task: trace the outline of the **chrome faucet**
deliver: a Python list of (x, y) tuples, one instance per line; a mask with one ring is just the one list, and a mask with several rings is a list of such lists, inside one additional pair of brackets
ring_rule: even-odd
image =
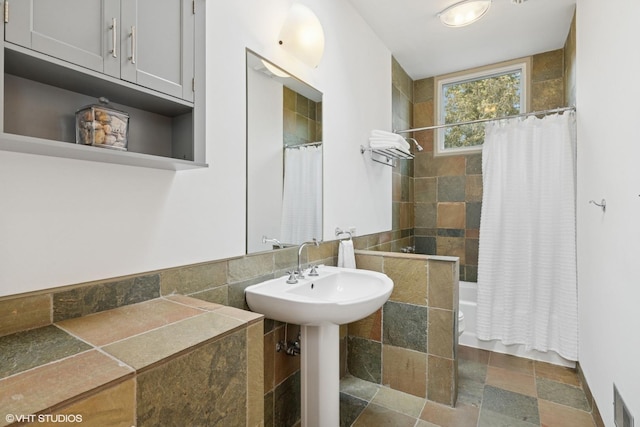
[(304, 278), (304, 274), (302, 269), (301, 266), (301, 253), (304, 247), (312, 244), (316, 246), (320, 246), (320, 242), (315, 238), (313, 238), (312, 241), (303, 242), (303, 243), (299, 245), (297, 263), (297, 269), (296, 273), (298, 278)]
[(264, 244), (268, 243), (272, 243), (274, 247), (279, 248), (285, 248), (289, 247), (296, 246), (295, 244), (285, 243), (280, 242), (278, 239), (274, 238), (267, 238), (269, 237), (263, 235), (262, 238), (262, 243)]
[(268, 238), (267, 236), (263, 235), (262, 238), (262, 242), (263, 244), (270, 243), (279, 248), (281, 248), (284, 246), (283, 245), (280, 241), (275, 238)]

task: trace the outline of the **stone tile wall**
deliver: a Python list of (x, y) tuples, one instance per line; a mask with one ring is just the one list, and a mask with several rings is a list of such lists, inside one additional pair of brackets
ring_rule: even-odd
[(577, 101), (576, 100), (576, 17), (574, 11), (571, 27), (564, 48), (565, 55), (564, 56), (564, 79), (565, 105), (571, 106), (575, 106)]
[(457, 258), (367, 251), (357, 251), (356, 261), (359, 268), (382, 272), (388, 275), (394, 282), (394, 289), (390, 298), (380, 310), (365, 319), (349, 324), (347, 342), (347, 360), (349, 373), (356, 377), (450, 406), (455, 405), (457, 393), (457, 353), (458, 272), (459, 266)]
[(250, 424), (245, 416), (249, 407), (246, 394), (247, 388), (247, 343), (245, 331), (240, 331), (199, 348), (170, 362), (141, 373), (137, 376), (137, 420), (139, 426), (178, 425), (225, 425), (246, 426), (259, 424), (262, 420), (257, 418)]
[[(479, 231), (482, 195), (482, 176), (481, 153), (434, 157), (433, 152), (433, 131), (414, 132), (414, 136), (426, 150), (416, 154), (414, 161), (413, 196), (415, 210), (414, 219), (415, 223), (414, 234), (416, 253), (452, 256), (457, 256), (460, 260), (460, 280), (477, 281)], [(564, 49), (560, 49), (532, 56), (531, 85), (531, 110), (541, 110), (565, 106), (565, 72)], [(414, 98), (413, 113), (413, 128), (435, 125), (434, 99), (435, 95), (434, 77), (415, 81), (413, 87)]]
[(402, 252), (403, 249), (413, 246), (413, 229), (409, 230), (396, 230), (364, 236), (354, 237), (354, 246), (356, 249), (371, 250), (390, 252)]
[(315, 102), (292, 90), (283, 86), (283, 140), (285, 145), (297, 145), (312, 142), (322, 141), (322, 103)]
[[(405, 232), (409, 236), (413, 235), (414, 220), (413, 197), (413, 160), (399, 160), (392, 173), (392, 222), (392, 230)], [(413, 81), (394, 58), (392, 58), (392, 124), (393, 130), (403, 130), (412, 128), (413, 104)], [(405, 246), (413, 246), (413, 242), (411, 241)]]

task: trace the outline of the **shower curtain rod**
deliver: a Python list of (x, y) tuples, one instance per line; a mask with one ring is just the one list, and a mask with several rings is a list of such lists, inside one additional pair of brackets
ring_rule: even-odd
[(563, 107), (552, 109), (531, 112), (497, 118), (487, 118), (455, 123), (437, 125), (425, 127), (396, 131), (393, 132), (398, 133), (406, 133), (418, 131), (439, 129), (463, 125), (480, 123), (492, 121), (501, 120), (538, 115), (547, 115), (571, 110), (575, 111), (576, 107), (574, 105), (569, 107)]
[(322, 144), (322, 142), (320, 141), (318, 142), (314, 142), (301, 144), (287, 145), (284, 146), (284, 149), (298, 149), (303, 147), (314, 146), (321, 146)]

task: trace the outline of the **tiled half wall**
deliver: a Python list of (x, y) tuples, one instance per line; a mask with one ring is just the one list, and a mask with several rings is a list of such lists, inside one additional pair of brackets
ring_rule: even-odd
[(356, 251), (356, 262), (359, 268), (382, 272), (388, 275), (394, 282), (394, 289), (390, 298), (380, 310), (363, 320), (348, 325), (347, 341), (347, 368), (350, 374), (363, 379), (443, 404), (455, 406), (457, 394), (457, 330), (459, 258), (372, 251)]

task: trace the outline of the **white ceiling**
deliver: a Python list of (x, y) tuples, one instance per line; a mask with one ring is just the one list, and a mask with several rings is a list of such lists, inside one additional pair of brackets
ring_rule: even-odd
[(487, 14), (474, 24), (459, 28), (449, 28), (440, 23), (437, 13), (460, 0), (348, 0), (373, 29), (411, 78), (415, 80), (444, 74), (557, 49), (563, 47), (568, 33), (577, 0), (528, 0), (520, 4), (513, 4), (512, 0), (494, 0)]

